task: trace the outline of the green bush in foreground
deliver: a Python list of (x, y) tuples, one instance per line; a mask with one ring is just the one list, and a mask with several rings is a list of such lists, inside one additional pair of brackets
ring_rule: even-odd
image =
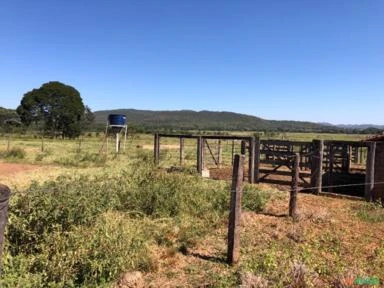
[(246, 184), (243, 190), (242, 205), (246, 210), (254, 211), (255, 212), (259, 212), (263, 210), (271, 195), (271, 194), (261, 190), (257, 187), (252, 185)]
[[(155, 168), (139, 159), (124, 170), (109, 176), (64, 176), (43, 184), (34, 183), (26, 191), (14, 193), (10, 203), (3, 277), (0, 281), (1, 287), (102, 287), (118, 278), (120, 273), (132, 270), (148, 271), (155, 267), (151, 260), (150, 245), (164, 245), (185, 251), (192, 246), (207, 233), (212, 232), (228, 213), (230, 190), (228, 184), (218, 181), (205, 180), (196, 175), (177, 173), (166, 173)], [(254, 200), (260, 201), (255, 210), (261, 209), (262, 201), (257, 200), (259, 191), (252, 191), (245, 199), (250, 203)]]

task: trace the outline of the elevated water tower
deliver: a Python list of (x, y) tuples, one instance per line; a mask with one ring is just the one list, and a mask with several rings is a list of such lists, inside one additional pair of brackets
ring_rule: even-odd
[(105, 131), (106, 138), (107, 150), (108, 152), (108, 139), (109, 135), (114, 135), (116, 140), (115, 146), (116, 148), (116, 153), (119, 153), (121, 144), (120, 135), (122, 132), (124, 136), (124, 150), (127, 137), (126, 115), (120, 114), (109, 114), (108, 119), (106, 127), (106, 133)]

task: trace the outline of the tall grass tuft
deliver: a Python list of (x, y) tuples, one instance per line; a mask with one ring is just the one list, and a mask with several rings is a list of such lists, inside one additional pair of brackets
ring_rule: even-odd
[(4, 151), (0, 153), (0, 157), (8, 159), (24, 159), (26, 155), (26, 154), (25, 150), (21, 148), (14, 147), (6, 151)]

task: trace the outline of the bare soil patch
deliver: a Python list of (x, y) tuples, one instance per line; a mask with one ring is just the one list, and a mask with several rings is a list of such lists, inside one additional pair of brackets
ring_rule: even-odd
[(159, 259), (159, 270), (154, 273), (147, 274), (145, 278), (150, 287), (238, 287), (239, 283), (233, 286), (231, 281), (236, 281), (237, 275), (243, 275), (251, 271), (269, 280), (269, 287), (281, 287), (282, 283), (278, 284), (280, 278), (284, 277), (289, 280), (292, 263), (298, 261), (307, 267), (308, 271), (307, 276), (316, 275), (315, 279), (308, 279), (314, 287), (353, 287), (351, 286), (335, 286), (334, 282), (339, 280), (352, 271), (357, 271), (353, 276), (354, 280), (360, 275), (366, 275), (383, 279), (384, 275), (380, 267), (384, 264), (383, 260), (384, 228), (383, 223), (367, 223), (356, 217), (356, 210), (363, 202), (344, 199), (338, 199), (312, 195), (300, 194), (298, 199), (299, 217), (298, 221), (294, 222), (287, 216), (289, 194), (281, 191), (281, 196), (271, 200), (263, 212), (259, 213), (244, 211), (241, 218), (241, 255), (239, 265), (232, 267), (225, 265), (227, 222), (224, 218), (222, 225), (200, 242), (197, 246), (190, 249), (188, 254), (177, 253), (170, 255), (166, 253), (166, 248), (160, 248)]
[(30, 171), (36, 170), (42, 167), (40, 166), (42, 165), (37, 165), (18, 163), (0, 163), (0, 175), (3, 176), (8, 176), (17, 174)]

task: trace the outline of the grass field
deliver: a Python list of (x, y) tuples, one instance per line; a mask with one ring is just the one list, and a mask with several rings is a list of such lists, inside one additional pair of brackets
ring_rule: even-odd
[[(299, 219), (295, 222), (287, 216), (289, 194), (264, 184), (246, 185), (243, 200), (243, 213), (241, 221), (241, 257), (238, 265), (230, 266), (225, 263), (227, 225), (230, 183), (202, 178), (194, 172), (195, 158), (191, 154), (194, 146), (192, 142), (187, 145), (186, 156), (187, 168), (179, 172), (167, 173), (164, 168), (178, 163), (178, 140), (164, 140), (161, 167), (153, 167), (153, 136), (144, 134), (129, 137), (125, 151), (119, 155), (113, 154), (113, 144), (109, 148), (109, 153), (100, 153), (102, 137), (85, 137), (81, 143), (77, 140), (45, 140), (43, 152), (40, 139), (11, 137), (9, 144), (7, 138), (1, 139), (0, 146), (1, 159), (0, 182), (10, 186), (12, 190), (6, 236), (1, 287), (351, 287), (348, 283), (367, 281), (374, 284), (380, 279), (384, 281), (384, 208), (363, 202), (304, 194), (298, 195)], [(286, 136), (293, 140), (304, 140), (319, 137), (294, 133)], [(323, 135), (322, 139), (353, 139), (348, 135)], [(364, 137), (353, 135), (357, 141)]]

